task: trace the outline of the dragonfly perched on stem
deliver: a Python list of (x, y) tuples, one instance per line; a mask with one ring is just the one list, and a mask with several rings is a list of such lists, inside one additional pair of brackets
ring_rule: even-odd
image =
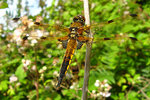
[[(35, 22), (27, 19), (27, 17), (15, 18), (12, 20), (18, 21), (20, 18), (22, 21), (23, 26), (22, 26), (17, 30), (19, 35), (19, 32), (21, 35), (21, 37), (13, 39), (15, 40), (22, 45), (26, 45), (25, 41), (31, 38), (36, 41), (32, 41), (32, 42), (36, 42), (37, 39), (45, 39), (50, 37), (53, 38), (49, 40), (56, 39), (61, 42), (64, 49), (66, 49), (66, 53), (65, 53), (63, 61), (61, 67), (58, 79), (57, 87), (60, 87), (60, 83), (61, 84), (64, 77), (67, 72), (68, 69), (74, 54), (76, 49), (80, 49), (82, 47), (83, 43), (91, 42), (93, 39), (86, 36), (83, 34), (88, 34), (88, 31), (92, 28), (98, 27), (102, 27), (107, 24), (115, 22), (114, 21), (114, 20), (110, 20), (110, 21), (99, 24), (95, 24), (88, 26), (90, 25), (85, 25), (85, 20), (84, 16), (80, 15), (78, 15), (73, 18), (73, 22), (70, 25), (70, 27), (64, 27), (60, 25), (55, 25), (49, 26), (51, 25), (41, 23), (42, 18), (38, 16)], [(45, 32), (44, 28), (49, 28), (49, 27), (61, 32), (66, 32), (67, 34), (66, 36), (60, 37), (56, 37), (51, 35), (51, 32)], [(31, 27), (34, 26), (34, 29), (41, 27), (41, 31), (43, 32), (42, 36), (40, 33), (39, 35), (37, 30), (37, 32), (32, 32), (32, 31)], [(97, 40), (110, 40), (115, 38), (111, 37), (113, 38), (103, 38)], [(127, 38), (131, 39), (136, 41), (137, 39), (133, 37), (128, 37), (127, 35)], [(135, 17), (138, 15), (134, 14), (130, 14), (129, 16)], [(121, 36), (117, 36), (115, 39), (120, 39)], [(118, 19), (114, 19), (117, 20), (120, 18), (116, 18)], [(24, 33), (25, 31), (25, 34), (21, 34), (22, 33)], [(53, 35), (57, 35), (57, 32), (56, 34)], [(27, 33), (29, 34), (26, 34)]]

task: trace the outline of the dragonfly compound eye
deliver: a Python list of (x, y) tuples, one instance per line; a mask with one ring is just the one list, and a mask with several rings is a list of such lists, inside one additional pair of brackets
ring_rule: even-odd
[(82, 24), (83, 26), (85, 23), (85, 17), (81, 15), (77, 15), (79, 16), (74, 17), (73, 21), (76, 22), (78, 22)]
[(85, 23), (85, 17), (81, 15), (78, 15), (78, 19), (81, 24), (84, 25)]
[(77, 22), (78, 20), (77, 16), (76, 18), (75, 16), (73, 19), (74, 22)]

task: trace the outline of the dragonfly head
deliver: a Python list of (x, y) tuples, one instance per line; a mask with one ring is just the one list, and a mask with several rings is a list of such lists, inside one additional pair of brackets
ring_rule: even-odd
[(78, 15), (73, 18), (73, 22), (78, 22), (82, 24), (83, 25), (85, 25), (85, 17), (81, 15)]

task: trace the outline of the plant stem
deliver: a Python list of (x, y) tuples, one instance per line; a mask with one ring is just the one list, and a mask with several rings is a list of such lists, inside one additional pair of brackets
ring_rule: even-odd
[(35, 66), (36, 70), (35, 68), (36, 73), (35, 80), (34, 84), (36, 88), (36, 100), (39, 100), (39, 82), (38, 81), (39, 75), (37, 67), (37, 48), (36, 50), (37, 46), (36, 44), (34, 49), (35, 51)]
[[(84, 80), (83, 88), (82, 89), (82, 100), (87, 100), (88, 86), (89, 77), (90, 65), (90, 59), (92, 44), (92, 42), (88, 42), (86, 45), (86, 52), (85, 65)], [(88, 1), (89, 0), (84, 0), (84, 14), (86, 21), (85, 23), (88, 25), (90, 25), (89, 9)], [(89, 32), (88, 37), (92, 37), (92, 35), (90, 31)]]

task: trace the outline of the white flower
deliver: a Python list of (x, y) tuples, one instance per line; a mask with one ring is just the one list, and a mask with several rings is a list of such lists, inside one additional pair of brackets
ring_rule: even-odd
[(112, 93), (106, 92), (102, 95), (105, 97), (109, 97), (111, 94)]
[(74, 86), (72, 85), (71, 84), (70, 89), (74, 89)]
[(22, 41), (21, 34), (22, 36), (23, 30), (18, 28), (18, 29), (15, 30), (13, 34), (13, 40), (16, 41), (17, 45), (20, 45)]
[(112, 87), (109, 85), (105, 88), (105, 91), (109, 91)]
[(96, 83), (99, 83), (101, 81), (97, 80), (96, 79)]
[(30, 60), (26, 60), (26, 65), (28, 65), (32, 62)]
[(29, 22), (28, 25), (29, 29), (30, 28), (35, 25), (34, 22)]
[(108, 87), (110, 85), (107, 83), (103, 85), (106, 87)]
[(103, 95), (103, 92), (98, 93), (101, 95)]
[(40, 39), (43, 35), (43, 31), (39, 30), (37, 30), (37, 34)]
[(107, 83), (109, 81), (106, 79), (102, 82)]
[(96, 90), (92, 90), (92, 93), (95, 94), (96, 92)]
[(42, 69), (45, 71), (46, 69), (47, 71), (47, 67), (45, 65)]
[(35, 39), (34, 39), (32, 40), (31, 41), (31, 46), (33, 46), (37, 43), (39, 42)]
[(21, 36), (23, 31), (20, 29), (16, 29), (13, 34), (13, 39), (15, 40), (19, 37)]
[(59, 76), (59, 75), (58, 71), (54, 71), (53, 75), (55, 76)]
[(34, 71), (36, 70), (36, 65), (34, 65), (30, 68)]
[(124, 15), (127, 15), (131, 13), (128, 11), (124, 11)]
[(20, 86), (21, 84), (19, 81), (16, 85), (16, 86)]
[(40, 68), (39, 73), (43, 73), (44, 71), (45, 70), (41, 69)]
[(16, 82), (18, 79), (14, 74), (9, 78), (10, 83)]
[(52, 57), (50, 54), (46, 55), (50, 58)]
[(97, 87), (99, 87), (100, 84), (97, 82), (96, 81), (94, 85)]
[(97, 87), (101, 86), (100, 85), (100, 81), (98, 80), (97, 79), (94, 85)]
[(24, 66), (27, 66), (31, 64), (31, 61), (29, 60), (22, 59), (22, 62)]
[(107, 92), (100, 92), (99, 94), (103, 96), (104, 97), (108, 97), (112, 94), (111, 93)]
[(70, 89), (75, 89), (73, 88), (78, 87), (78, 85), (75, 81), (70, 87)]

